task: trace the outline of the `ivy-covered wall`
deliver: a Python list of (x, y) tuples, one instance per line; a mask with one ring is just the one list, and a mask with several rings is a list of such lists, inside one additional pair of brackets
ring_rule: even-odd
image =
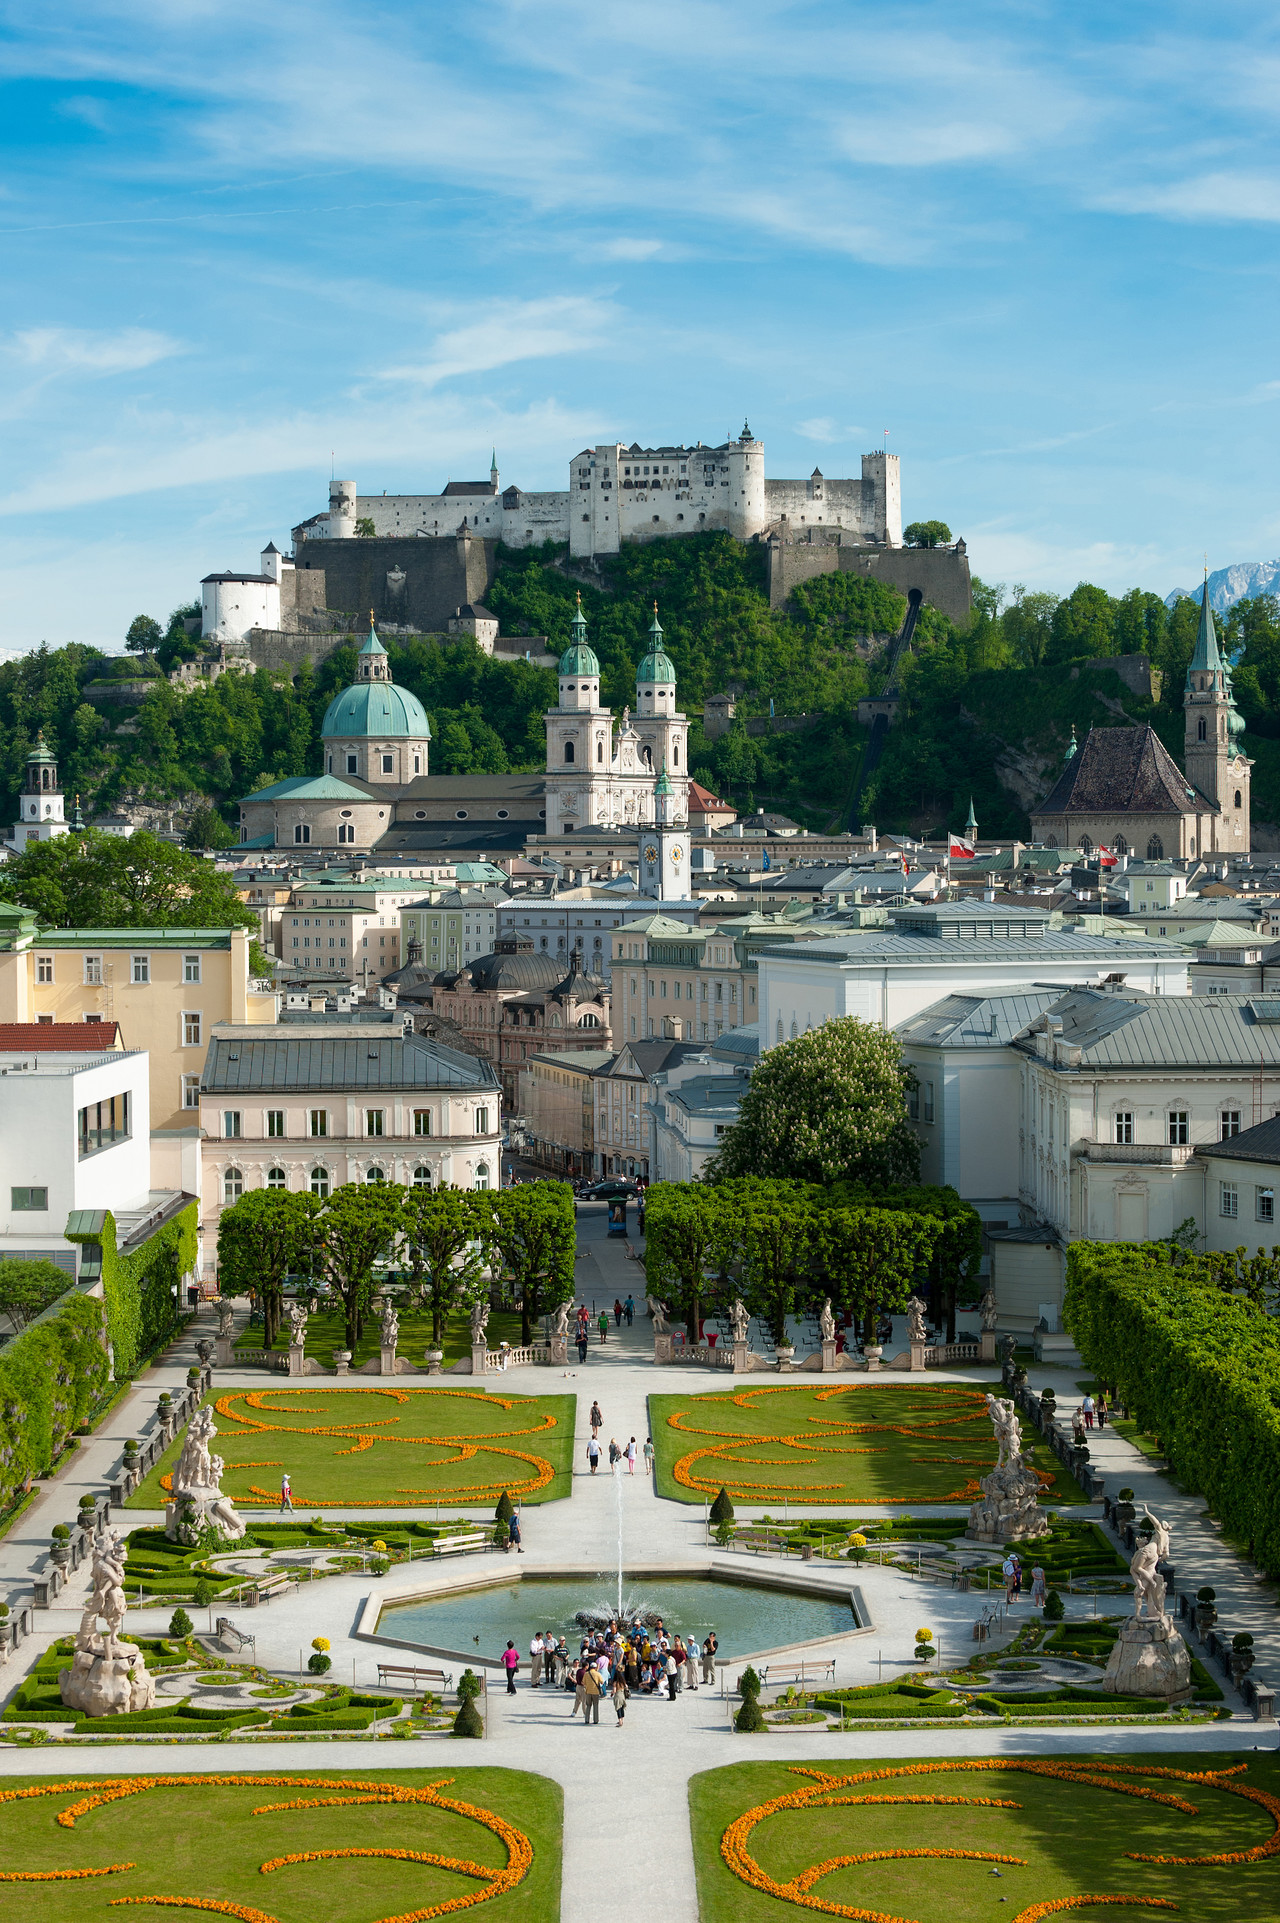
[(175, 1288), (180, 1288), (182, 1276), (197, 1267), (197, 1204), (194, 1200), (129, 1255), (118, 1253), (115, 1218), (107, 1210), (100, 1233), (69, 1234), (69, 1239), (102, 1243), (102, 1278), (116, 1378), (130, 1375), (170, 1337), (177, 1327), (181, 1304)]
[(104, 1393), (108, 1380), (105, 1302), (78, 1292), (63, 1297), (0, 1351), (0, 1512), (9, 1508), (29, 1478), (50, 1468), (77, 1427), (88, 1418)]
[(1080, 1242), (1069, 1249), (1064, 1320), (1088, 1369), (1116, 1388), (1143, 1428), (1157, 1435), (1181, 1484), (1204, 1495), (1225, 1529), (1273, 1578), (1280, 1574), (1280, 1323), (1265, 1307), (1223, 1290), (1202, 1257), (1173, 1263), (1167, 1244), (1119, 1245)]

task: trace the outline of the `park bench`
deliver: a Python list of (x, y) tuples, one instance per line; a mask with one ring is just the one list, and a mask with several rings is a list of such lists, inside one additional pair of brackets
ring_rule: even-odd
[(760, 1675), (762, 1687), (775, 1688), (791, 1686), (804, 1687), (807, 1683), (825, 1681), (835, 1683), (836, 1659), (827, 1659), (806, 1659), (796, 1664), (786, 1666), (785, 1672), (777, 1665), (761, 1665)]
[(482, 1530), (464, 1534), (461, 1533), (434, 1539), (434, 1553), (437, 1557), (459, 1553), (468, 1553), (472, 1551), (484, 1549), (492, 1544), (492, 1535)]
[(377, 1666), (379, 1685), (410, 1691), (414, 1694), (428, 1693), (442, 1695), (453, 1686), (453, 1677), (441, 1668), (391, 1664), (379, 1662)]
[(256, 1657), (256, 1636), (242, 1632), (228, 1617), (218, 1617), (216, 1621), (216, 1633), (219, 1640), (226, 1646), (235, 1648), (238, 1653), (247, 1647), (253, 1648)]

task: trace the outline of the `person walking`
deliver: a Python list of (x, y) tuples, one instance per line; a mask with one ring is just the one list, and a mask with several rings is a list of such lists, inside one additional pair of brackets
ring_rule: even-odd
[(584, 1726), (593, 1723), (598, 1727), (600, 1698), (603, 1691), (603, 1682), (598, 1668), (592, 1664), (586, 1670), (583, 1681), (583, 1694)]
[(508, 1548), (514, 1547), (519, 1554), (523, 1554), (519, 1512), (515, 1512), (508, 1521)]
[(1081, 1408), (1086, 1429), (1094, 1428), (1095, 1403), (1091, 1394), (1086, 1393), (1081, 1404)]
[(629, 1293), (624, 1305), (624, 1313), (626, 1322), (628, 1327), (633, 1326), (635, 1308), (633, 1296)]
[(636, 1439), (633, 1434), (629, 1441), (626, 1452), (628, 1468), (628, 1474), (633, 1476), (637, 1457), (637, 1446)]
[(540, 1687), (545, 1646), (541, 1632), (535, 1632), (530, 1647), (531, 1669), (531, 1688), (535, 1690)]
[(608, 1457), (611, 1474), (616, 1473), (616, 1466), (622, 1455), (622, 1451), (615, 1439), (610, 1439), (608, 1447)]
[(616, 1726), (620, 1731), (624, 1723), (626, 1705), (630, 1691), (621, 1668), (614, 1675), (611, 1691), (611, 1695), (617, 1721)]
[(1097, 1423), (1099, 1430), (1105, 1430), (1109, 1413), (1105, 1396), (1100, 1395), (1097, 1406)]
[(1033, 1566), (1032, 1575), (1031, 1602), (1033, 1606), (1043, 1607), (1047, 1598), (1047, 1588), (1045, 1570), (1038, 1564)]
[(597, 1471), (601, 1453), (598, 1443), (593, 1435), (587, 1446), (587, 1457), (591, 1475), (595, 1476)]
[(597, 1437), (603, 1425), (602, 1414), (597, 1400), (593, 1400), (589, 1417), (589, 1425), (591, 1429), (593, 1439)]
[(1006, 1605), (1012, 1605), (1015, 1599), (1016, 1589), (1015, 1583), (1016, 1569), (1016, 1559), (1011, 1551), (1006, 1557), (1001, 1565), (1003, 1578), (1006, 1589)]
[(648, 1436), (643, 1448), (643, 1453), (646, 1476), (653, 1472), (655, 1453), (652, 1438)]
[(614, 1308), (615, 1326), (620, 1328), (623, 1316), (623, 1307), (621, 1299), (615, 1298)]
[(715, 1685), (715, 1660), (718, 1647), (718, 1640), (713, 1629), (707, 1635), (702, 1644), (702, 1660), (703, 1682), (709, 1685)]
[(574, 1686), (574, 1699), (570, 1714), (570, 1720), (576, 1714), (579, 1708), (583, 1709), (585, 1721), (585, 1682), (586, 1666), (585, 1661), (581, 1660), (573, 1668)]
[(281, 1493), (280, 1508), (282, 1512), (293, 1512), (290, 1476), (284, 1472), (281, 1481)]
[(577, 1344), (580, 1364), (585, 1364), (588, 1350), (588, 1335), (586, 1323), (582, 1323), (578, 1325)]
[(608, 1316), (606, 1311), (602, 1309), (599, 1315), (598, 1324), (600, 1340), (603, 1345), (607, 1340), (608, 1320)]
[(507, 1694), (516, 1694), (515, 1678), (519, 1665), (519, 1655), (513, 1642), (509, 1640), (500, 1660), (502, 1665), (506, 1672), (507, 1686)]

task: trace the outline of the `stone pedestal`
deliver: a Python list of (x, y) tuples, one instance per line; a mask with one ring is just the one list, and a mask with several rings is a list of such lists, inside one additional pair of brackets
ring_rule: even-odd
[(552, 1334), (549, 1340), (549, 1361), (551, 1365), (567, 1365), (568, 1359), (569, 1337), (565, 1334)]
[(980, 1361), (994, 1363), (996, 1359), (996, 1331), (983, 1329), (980, 1334)]
[(443, 1350), (428, 1349), (425, 1353), (425, 1359), (427, 1374), (438, 1376), (442, 1374)]
[(333, 1359), (336, 1376), (347, 1376), (350, 1372), (350, 1367), (352, 1356), (352, 1352), (342, 1350), (333, 1352)]
[(821, 1348), (821, 1372), (826, 1373), (835, 1372), (837, 1365), (837, 1356), (835, 1338), (822, 1341)]
[(777, 1348), (778, 1368), (780, 1373), (790, 1371), (794, 1360), (794, 1348), (782, 1346)]
[(381, 1349), (381, 1362), (380, 1373), (384, 1376), (394, 1376), (396, 1372), (396, 1349), (394, 1345), (389, 1347), (384, 1344)]
[(60, 1670), (59, 1680), (62, 1703), (92, 1718), (153, 1708), (155, 1704), (155, 1682), (147, 1670), (142, 1651), (127, 1643), (116, 1643), (112, 1654), (95, 1653), (82, 1649), (75, 1651), (72, 1668)]
[(292, 1377), (299, 1377), (305, 1374), (305, 1351), (303, 1345), (291, 1344), (288, 1351), (288, 1374)]
[(215, 1339), (216, 1365), (221, 1368), (231, 1367), (233, 1360), (233, 1339), (230, 1335), (226, 1336), (219, 1335)]
[(981, 1481), (982, 1497), (972, 1505), (966, 1533), (966, 1540), (998, 1544), (1014, 1541), (1030, 1541), (1050, 1533), (1050, 1521), (1038, 1507), (1039, 1481), (1033, 1469), (1020, 1460), (1013, 1460), (998, 1467)]
[(654, 1334), (654, 1358), (655, 1364), (670, 1364), (672, 1360), (673, 1346), (673, 1336), (668, 1332)]
[(472, 1374), (483, 1377), (487, 1372), (488, 1346), (486, 1342), (482, 1341), (471, 1346), (471, 1366)]
[(740, 1342), (735, 1341), (732, 1346), (733, 1364), (733, 1372), (738, 1373), (746, 1373), (750, 1367), (750, 1354), (746, 1341)]
[(1124, 1624), (1111, 1653), (1100, 1687), (1103, 1691), (1125, 1697), (1150, 1696), (1175, 1705), (1189, 1699), (1191, 1691), (1190, 1656), (1184, 1642), (1168, 1615), (1155, 1618), (1132, 1618)]
[(910, 1345), (910, 1362), (909, 1366), (911, 1372), (923, 1372), (926, 1367), (925, 1357), (926, 1343), (912, 1341)]
[(867, 1371), (872, 1372), (879, 1371), (881, 1367), (882, 1347), (874, 1345), (864, 1345), (862, 1352), (865, 1360)]

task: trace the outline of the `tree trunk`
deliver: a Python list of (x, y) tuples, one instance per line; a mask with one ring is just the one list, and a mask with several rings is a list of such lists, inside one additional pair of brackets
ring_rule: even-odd
[(521, 1341), (523, 1346), (528, 1347), (532, 1339), (532, 1307), (534, 1300), (534, 1286), (527, 1278), (521, 1285)]

